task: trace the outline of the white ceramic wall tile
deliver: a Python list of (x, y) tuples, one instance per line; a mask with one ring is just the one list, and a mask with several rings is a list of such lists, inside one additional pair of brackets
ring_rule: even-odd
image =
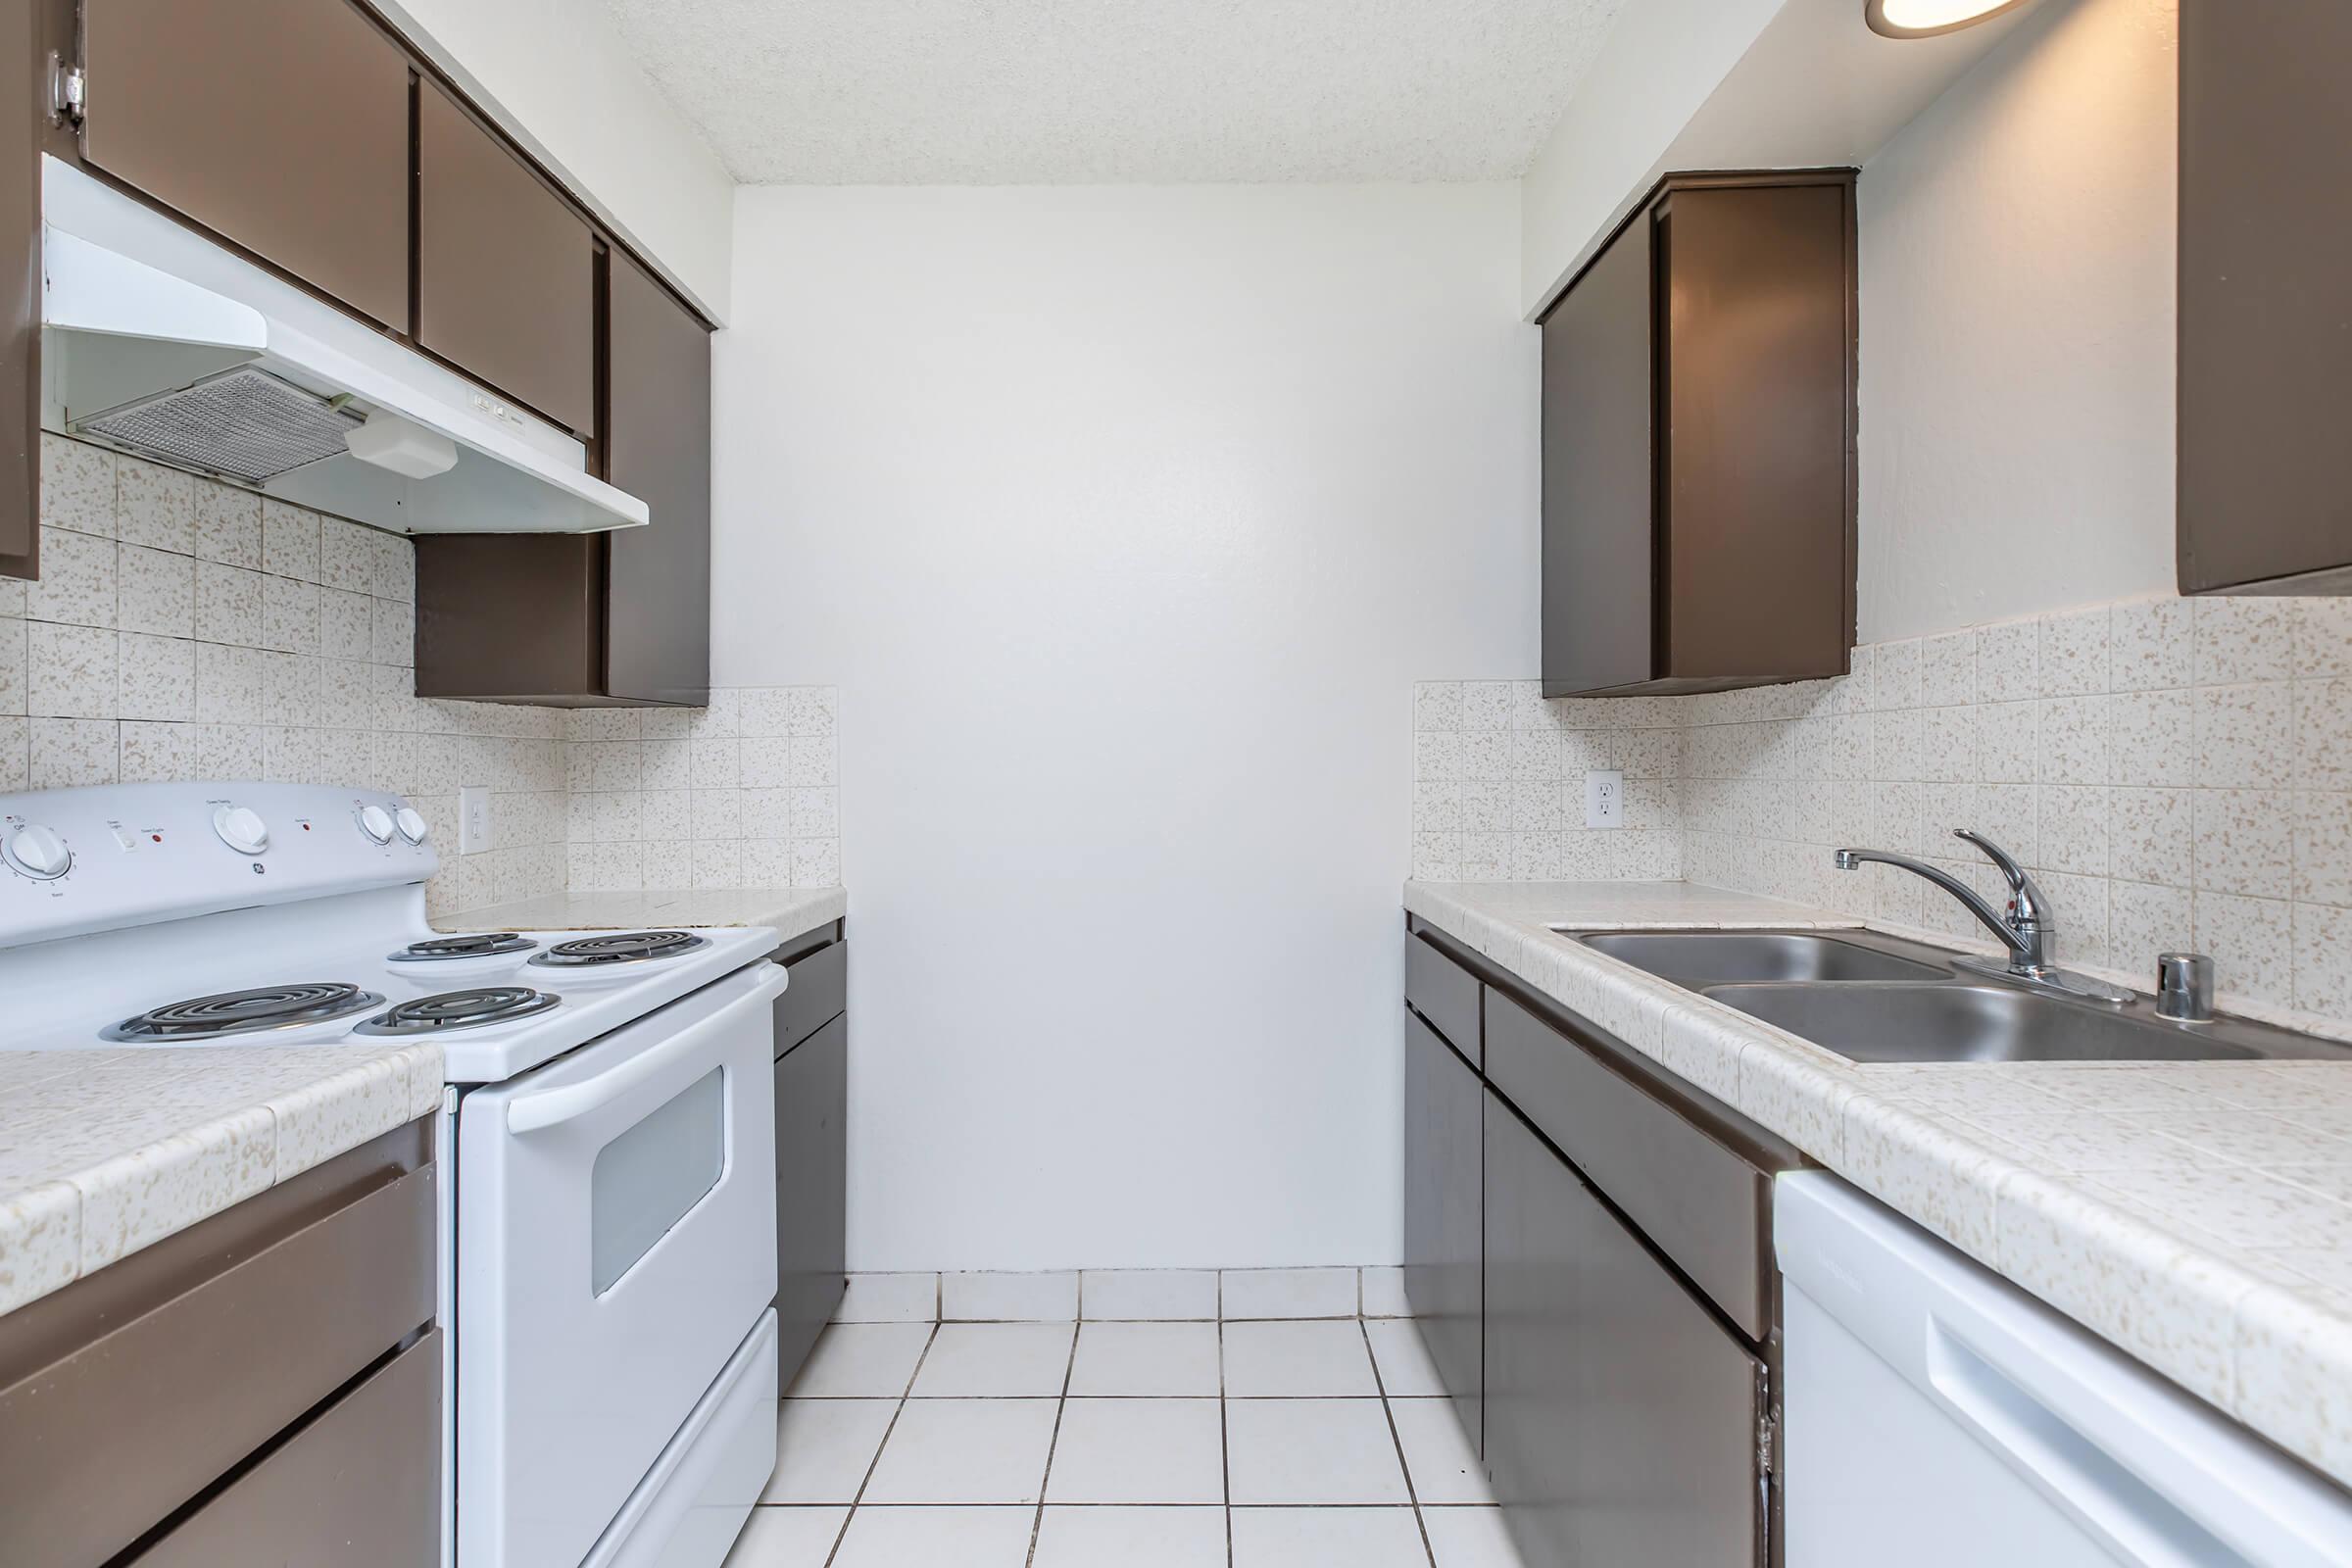
[[(2324, 936), (2352, 906), (2352, 613), (2280, 600), (2163, 600), (2100, 606), (1941, 637), (1856, 650), (1856, 668), (1877, 676), (1671, 700), (1682, 736), (1679, 819), (1683, 871), (1690, 880), (1789, 899), (1940, 936), (1977, 936), (1966, 915), (1908, 876), (1836, 873), (1830, 851), (1854, 840), (1923, 855), (1983, 884), (1985, 870), (1944, 831), (1974, 825), (2012, 848), (2057, 903), (2064, 958), (2140, 984), (2160, 948), (2189, 943), (2216, 954), (2225, 1004), (2352, 1025), (2345, 996), (2352, 969)], [(1964, 643), (1974, 638), (1975, 700), (1964, 702)], [(1838, 735), (1838, 725), (1867, 726), (1867, 744)], [(1811, 728), (1827, 721), (1831, 745), (1812, 745)], [(1973, 763), (1957, 740), (1973, 725)]]
[(1360, 1298), (1356, 1270), (1348, 1268), (1226, 1270), (1221, 1277), (1221, 1314), (1225, 1319), (1324, 1318), (1352, 1317), (1358, 1311)]
[(932, 1322), (938, 1315), (939, 1275), (927, 1272), (865, 1272), (849, 1274), (844, 1298), (834, 1317), (838, 1322)]
[(566, 719), (565, 777), (571, 791), (605, 798), (572, 815), (569, 873), (574, 890), (632, 890), (641, 887), (835, 886), (842, 880), (837, 741), (838, 694), (821, 686), (714, 689), (707, 710), (581, 711)]
[(272, 777), (408, 791), (449, 841), (460, 785), (490, 785), (500, 848), (485, 857), (449, 854), (427, 896), (438, 909), (562, 890), (566, 880), (561, 714), (554, 710), (419, 702), (413, 692), (414, 552), (408, 540), (51, 436), (43, 438), (44, 516), (39, 583), (0, 586), (0, 790), (131, 780)]
[(1636, 799), (1635, 782), (1655, 785), (1672, 780), (1676, 756), (1671, 724), (1656, 704), (1544, 702), (1534, 681), (1422, 682), (1413, 694), (1414, 766), (1413, 876), (1431, 880), (1540, 880), (1674, 877), (1679, 869), (1678, 799), (1668, 789), (1642, 789), (1641, 823), (1597, 833), (1584, 828), (1585, 772), (1614, 767), (1627, 775), (1629, 808)]
[(1060, 1322), (1074, 1320), (1078, 1314), (1078, 1274), (1074, 1272), (953, 1272), (942, 1275), (942, 1317), (949, 1322)]
[(1219, 1315), (1217, 1275), (1211, 1270), (1088, 1270), (1082, 1275), (1082, 1316), (1100, 1320), (1214, 1320)]

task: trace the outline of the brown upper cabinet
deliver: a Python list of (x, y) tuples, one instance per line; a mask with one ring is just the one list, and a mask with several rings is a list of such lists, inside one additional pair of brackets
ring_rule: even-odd
[(1848, 670), (1854, 620), (1856, 283), (1852, 171), (1668, 176), (1543, 317), (1543, 692), (1547, 697), (1694, 692), (1830, 676)]
[(37, 155), (46, 120), (42, 107), (47, 87), (44, 7), (33, 0), (0, 0), (0, 578), (33, 577), (38, 573), (38, 432), (40, 385), (39, 327), (41, 310), (40, 203)]
[(419, 345), (583, 437), (595, 434), (595, 331), (597, 250), (593, 231), (562, 195), (436, 84), (417, 85), (416, 336)]
[(2352, 55), (2352, 7), (2339, 0), (2181, 0), (2180, 24), (2180, 64), (2178, 398), (2178, 567), (2181, 592), (2352, 594), (2352, 446), (2344, 438), (2352, 364), (2352, 96), (2343, 91), (2341, 67)]
[(616, 252), (610, 258), (608, 303), (607, 478), (649, 504), (651, 525), (609, 533), (606, 695), (656, 703), (701, 705), (708, 702), (710, 577), (711, 346), (710, 331), (642, 268)]
[(83, 59), (91, 85), (81, 155), (93, 166), (396, 332), (409, 329), (409, 61), (389, 36), (359, 11), (336, 0), (82, 0)]
[[(417, 538), (416, 683), (419, 696), (572, 706), (702, 705), (709, 697), (710, 345), (707, 326), (631, 259), (614, 252), (606, 258), (606, 478), (647, 502), (652, 520), (646, 527), (586, 536), (442, 535)], [(531, 604), (531, 614), (514, 613), (517, 603)]]

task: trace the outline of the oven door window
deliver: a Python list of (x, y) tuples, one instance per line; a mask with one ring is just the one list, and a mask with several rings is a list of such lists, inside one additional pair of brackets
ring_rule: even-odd
[(602, 1297), (716, 1185), (725, 1167), (724, 1069), (713, 1069), (603, 1147), (594, 1160), (591, 1190), (591, 1266), (593, 1295)]

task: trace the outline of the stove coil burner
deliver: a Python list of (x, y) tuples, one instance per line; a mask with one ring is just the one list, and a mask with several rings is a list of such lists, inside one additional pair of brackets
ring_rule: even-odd
[(388, 956), (388, 962), (425, 962), (471, 958), (529, 951), (537, 946), (534, 941), (512, 932), (448, 936), (420, 941)]
[(531, 964), (562, 968), (596, 968), (675, 956), (708, 945), (706, 938), (680, 931), (658, 931), (594, 936), (556, 944), (529, 959)]
[(358, 1026), (355, 1032), (369, 1035), (402, 1035), (428, 1034), (514, 1021), (553, 1008), (560, 1004), (560, 996), (521, 987), (505, 986), (467, 989), (404, 1002)]
[(337, 1019), (380, 1005), (385, 998), (349, 984), (320, 982), (261, 988), (224, 993), (172, 1004), (124, 1020), (102, 1031), (103, 1039), (127, 1043), (198, 1041), (250, 1032), (290, 1029)]

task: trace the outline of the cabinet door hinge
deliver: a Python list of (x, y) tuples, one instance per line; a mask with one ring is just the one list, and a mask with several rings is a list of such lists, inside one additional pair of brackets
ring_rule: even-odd
[(50, 55), (51, 118), (57, 123), (78, 126), (84, 122), (87, 106), (87, 75), (83, 66), (67, 62), (53, 50)]

